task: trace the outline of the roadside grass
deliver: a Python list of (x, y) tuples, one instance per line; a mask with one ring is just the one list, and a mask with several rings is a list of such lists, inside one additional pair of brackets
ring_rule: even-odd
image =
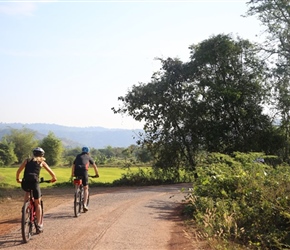
[[(127, 171), (127, 169), (115, 167), (98, 167), (100, 178), (90, 178), (90, 183), (97, 185), (110, 185), (116, 180), (120, 179)], [(16, 182), (16, 174), (17, 168), (13, 167), (6, 167), (4, 168), (0, 168), (0, 188), (17, 188), (21, 185)], [(47, 183), (42, 183), (42, 188), (49, 187), (57, 186), (61, 186), (66, 184), (71, 183), (71, 168), (52, 168), (55, 173), (57, 177), (57, 182), (53, 184)], [(40, 173), (40, 177), (42, 177), (46, 180), (52, 179), (49, 174), (43, 168)], [(139, 170), (139, 167), (131, 167), (130, 170), (134, 172)], [(94, 175), (94, 171), (92, 167), (89, 170), (89, 175)], [(21, 176), (24, 175), (22, 171)]]

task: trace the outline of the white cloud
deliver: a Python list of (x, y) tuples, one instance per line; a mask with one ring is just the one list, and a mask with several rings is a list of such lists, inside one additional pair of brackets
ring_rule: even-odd
[(32, 16), (35, 11), (36, 11), (37, 7), (36, 8), (36, 3), (28, 2), (23, 3), (19, 2), (7, 2), (5, 3), (1, 3), (0, 6), (0, 13), (7, 15), (20, 16), (18, 15), (25, 16)]

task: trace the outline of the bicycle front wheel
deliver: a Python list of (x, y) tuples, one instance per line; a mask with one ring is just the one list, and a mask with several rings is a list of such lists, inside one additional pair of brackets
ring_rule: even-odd
[(33, 225), (31, 221), (32, 212), (31, 210), (30, 203), (28, 202), (26, 202), (22, 208), (22, 213), (21, 228), (22, 236), (24, 243), (27, 243), (30, 239), (32, 235), (32, 227)]
[(44, 211), (43, 200), (41, 198), (41, 219), (43, 225), (43, 221)]
[(81, 193), (79, 189), (78, 188), (75, 192), (74, 199), (74, 213), (75, 217), (78, 217), (80, 215), (82, 203), (81, 197)]

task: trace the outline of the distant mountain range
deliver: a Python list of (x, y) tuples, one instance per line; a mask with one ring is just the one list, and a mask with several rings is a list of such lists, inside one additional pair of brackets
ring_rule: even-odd
[(135, 144), (138, 139), (138, 134), (144, 131), (140, 129), (135, 130), (125, 129), (111, 129), (100, 127), (88, 127), (84, 128), (76, 127), (70, 127), (59, 125), (54, 124), (36, 123), (31, 124), (13, 123), (0, 123), (0, 139), (6, 134), (10, 134), (10, 129), (21, 129), (23, 128), (30, 129), (36, 132), (36, 139), (41, 139), (47, 136), (49, 132), (53, 132), (56, 137), (62, 140), (65, 147), (72, 148), (79, 146), (84, 146), (93, 147), (97, 149), (104, 148), (108, 146), (117, 147), (127, 147), (133, 144)]

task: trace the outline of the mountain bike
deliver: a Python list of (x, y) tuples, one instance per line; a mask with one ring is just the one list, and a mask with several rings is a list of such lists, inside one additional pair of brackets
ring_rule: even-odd
[[(36, 234), (39, 234), (40, 232), (38, 228), (38, 224), (36, 216), (36, 210), (34, 202), (33, 194), (33, 190), (30, 190), (29, 199), (25, 203), (22, 208), (21, 230), (22, 234), (23, 242), (26, 243), (30, 240), (33, 234), (33, 229), (35, 228), (36, 230)], [(49, 183), (52, 181), (50, 180), (44, 180), (42, 177), (39, 182), (40, 183)], [(42, 219), (43, 217), (43, 203), (42, 198), (40, 202), (42, 213)]]
[[(74, 213), (75, 217), (78, 217), (81, 213), (82, 208), (84, 213), (85, 212), (86, 212), (84, 208), (84, 188), (82, 182), (82, 176), (76, 176), (73, 181), (75, 187), (74, 200)], [(87, 207), (89, 204), (89, 189), (88, 192), (88, 196), (86, 204)], [(88, 177), (94, 178), (97, 176), (90, 176), (90, 174)]]

